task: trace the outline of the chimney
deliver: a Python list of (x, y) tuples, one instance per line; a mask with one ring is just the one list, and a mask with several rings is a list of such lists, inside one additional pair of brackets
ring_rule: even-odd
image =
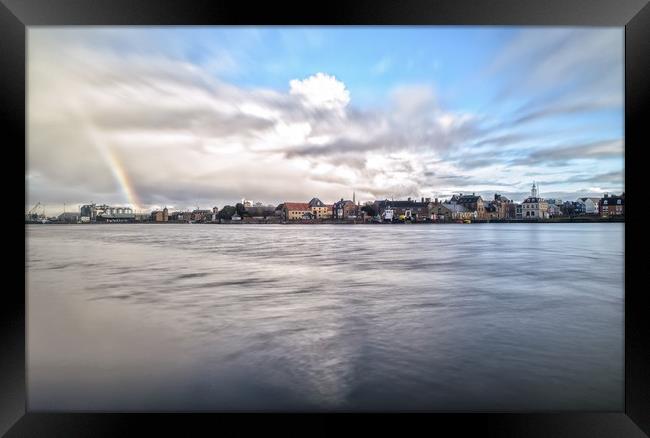
[(410, 202), (411, 201), (411, 197), (409, 197), (406, 199)]

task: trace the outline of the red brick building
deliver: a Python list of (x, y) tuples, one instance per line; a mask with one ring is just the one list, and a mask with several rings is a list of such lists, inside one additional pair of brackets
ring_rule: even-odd
[(603, 198), (600, 199), (599, 204), (599, 213), (601, 217), (620, 216), (624, 216), (624, 192), (619, 196), (605, 194)]

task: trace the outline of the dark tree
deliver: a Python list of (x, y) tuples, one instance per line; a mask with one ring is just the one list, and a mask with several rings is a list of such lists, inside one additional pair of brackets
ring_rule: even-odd
[(245, 206), (241, 203), (237, 203), (235, 207), (237, 214), (241, 217), (250, 216), (249, 212), (247, 211)]
[(375, 205), (370, 204), (369, 205), (365, 205), (360, 209), (363, 211), (367, 213), (368, 215), (373, 217), (377, 215), (379, 213), (378, 212), (374, 206)]
[(232, 217), (237, 211), (235, 207), (229, 205), (225, 205), (218, 214), (218, 215), (220, 219), (229, 220), (231, 220)]

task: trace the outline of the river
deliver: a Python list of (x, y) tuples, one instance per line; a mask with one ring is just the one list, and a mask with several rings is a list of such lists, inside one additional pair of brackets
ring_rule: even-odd
[(27, 337), (28, 406), (31, 411), (383, 411), (621, 411), (624, 403), (624, 223), (550, 224), (512, 223), (508, 224), (243, 225), (153, 224), (75, 225), (26, 225)]

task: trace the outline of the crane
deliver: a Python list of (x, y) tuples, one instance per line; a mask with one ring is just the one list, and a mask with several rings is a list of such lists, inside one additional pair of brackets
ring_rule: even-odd
[(32, 214), (35, 213), (36, 210), (41, 204), (39, 200), (28, 212), (28, 214)]
[[(36, 221), (39, 220), (44, 220), (45, 218), (44, 205), (39, 201), (29, 210), (26, 216), (26, 220)], [(39, 207), (42, 209), (42, 213), (38, 215), (38, 211)]]

